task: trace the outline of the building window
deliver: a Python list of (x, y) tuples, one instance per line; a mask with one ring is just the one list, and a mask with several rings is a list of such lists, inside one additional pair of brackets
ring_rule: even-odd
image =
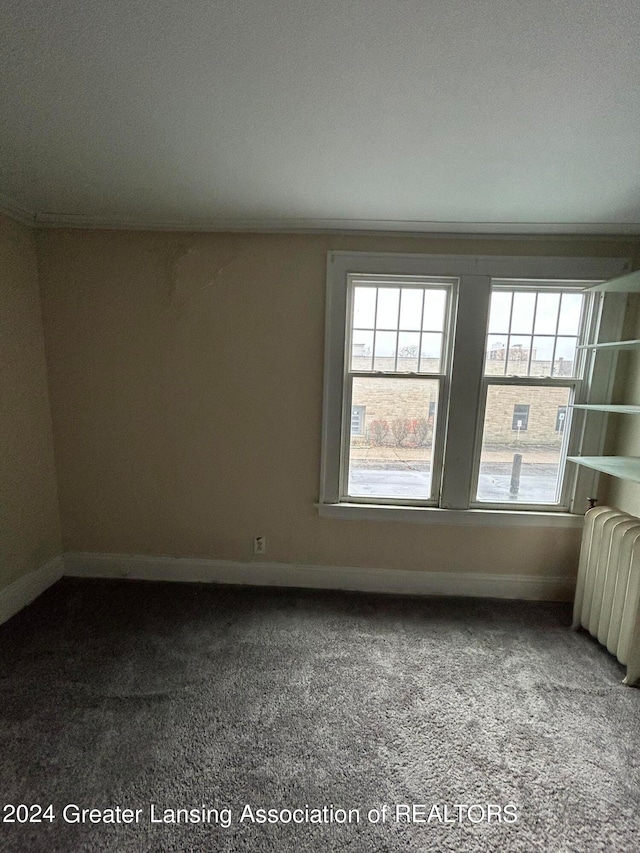
[(512, 421), (512, 430), (518, 431), (518, 432), (527, 430), (530, 407), (528, 404), (516, 404), (514, 407)]
[(351, 424), (351, 436), (360, 436), (364, 435), (365, 415), (366, 407), (361, 405), (352, 405)]
[[(602, 318), (602, 302), (582, 291), (591, 284), (622, 273), (626, 259), (453, 257), (336, 252), (329, 255), (321, 491), (320, 506), (403, 506), (464, 510), (470, 509), (571, 510), (574, 501), (588, 494), (584, 470), (566, 472), (565, 456), (588, 452), (583, 429), (571, 428), (571, 403), (589, 401), (584, 375), (587, 356), (584, 344), (588, 330), (600, 327), (614, 340), (621, 313)], [(591, 390), (598, 384), (597, 360), (589, 375)], [(599, 439), (593, 428), (588, 437), (593, 446)]]

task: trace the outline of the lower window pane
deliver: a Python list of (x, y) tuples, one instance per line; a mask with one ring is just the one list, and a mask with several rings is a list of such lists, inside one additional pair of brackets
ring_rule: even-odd
[(563, 388), (504, 385), (490, 385), (488, 389), (478, 483), (477, 500), (483, 502), (505, 503), (509, 502), (553, 504), (559, 503), (561, 494), (561, 474), (564, 468), (562, 454), (565, 422), (571, 389)]
[(439, 381), (426, 379), (405, 379), (378, 377), (355, 377), (353, 383), (349, 468), (348, 475), (348, 496), (363, 497), (428, 500), (431, 494), (432, 451), (437, 409)]

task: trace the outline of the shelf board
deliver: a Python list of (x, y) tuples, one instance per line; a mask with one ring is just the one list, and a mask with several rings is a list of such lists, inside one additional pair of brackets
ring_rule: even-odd
[(581, 345), (576, 348), (582, 350), (630, 350), (640, 348), (640, 340), (634, 339), (636, 340), (629, 340)]
[(627, 405), (605, 404), (573, 404), (571, 408), (593, 411), (629, 414), (640, 414), (640, 405)]
[(587, 288), (585, 289), (590, 292), (617, 292), (621, 293), (640, 292), (640, 270), (632, 272)]
[(579, 457), (571, 456), (566, 459), (577, 464), (585, 466), (618, 478), (640, 483), (640, 457), (600, 456), (585, 456)]

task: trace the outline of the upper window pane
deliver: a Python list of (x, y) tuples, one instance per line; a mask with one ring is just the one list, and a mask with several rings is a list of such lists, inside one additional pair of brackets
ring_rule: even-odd
[(519, 334), (531, 334), (536, 310), (536, 293), (528, 292), (517, 292), (513, 294), (513, 309), (511, 321), (511, 332)]
[(510, 326), (511, 308), (513, 295), (511, 292), (494, 290), (491, 297), (489, 327), (489, 332), (501, 335), (507, 334)]
[(558, 333), (562, 335), (577, 335), (579, 331), (583, 302), (583, 298), (581, 294), (562, 293), (562, 297), (558, 329)]
[(360, 372), (419, 373), (442, 373), (442, 365), (448, 289), (442, 286), (396, 285), (384, 283), (374, 286), (368, 278), (364, 283), (354, 282), (352, 305), (350, 370)]
[(377, 301), (376, 324), (376, 329), (397, 330), (399, 325), (399, 308), (400, 290), (396, 288), (381, 287), (377, 289)]
[(423, 310), (424, 290), (412, 288), (402, 288), (400, 320), (400, 329), (408, 331), (416, 331), (420, 329), (420, 322)]
[(424, 302), (423, 321), (422, 326), (423, 330), (434, 331), (442, 331), (444, 327), (444, 320), (446, 300), (446, 290), (429, 290), (425, 292)]
[(585, 295), (579, 292), (562, 291), (551, 287), (539, 288), (510, 288), (501, 286), (492, 290), (485, 358), (485, 375), (545, 377), (573, 377), (577, 375), (578, 365), (578, 354), (577, 347), (581, 330)]
[(353, 324), (354, 328), (365, 329), (373, 329), (375, 325), (377, 288), (368, 287), (358, 287), (354, 293), (354, 311)]

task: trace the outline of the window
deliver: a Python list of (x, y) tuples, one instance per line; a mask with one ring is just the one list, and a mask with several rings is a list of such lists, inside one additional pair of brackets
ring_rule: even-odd
[[(595, 386), (603, 394), (597, 359), (590, 357), (584, 346), (588, 330), (600, 327), (614, 338), (624, 310), (582, 292), (587, 285), (622, 273), (627, 263), (624, 259), (461, 257), (330, 252), (327, 275), (327, 320), (320, 508), (347, 508), (348, 512), (369, 506), (368, 514), (387, 508), (436, 508), (453, 512), (458, 520), (467, 510), (571, 511), (574, 501), (584, 501), (590, 487), (589, 470), (565, 465), (566, 455), (590, 451), (602, 438), (602, 426), (571, 415), (572, 402), (587, 402)], [(424, 519), (445, 518), (426, 513)]]
[(364, 435), (364, 427), (366, 407), (361, 405), (352, 405), (351, 426), (351, 436), (360, 436)]
[(549, 506), (568, 506), (564, 475), (565, 443), (558, 441), (556, 423), (559, 406), (567, 411), (571, 402), (579, 396), (585, 361), (577, 347), (585, 341), (590, 307), (587, 296), (573, 285), (553, 282), (524, 283), (492, 280), (483, 384), (484, 418), (475, 500), (479, 504), (522, 503)]
[(516, 431), (526, 431), (528, 423), (530, 405), (517, 404), (514, 407), (511, 430)]
[[(347, 360), (344, 389), (346, 411), (351, 410), (351, 438), (343, 449), (342, 495), (347, 499), (378, 499), (399, 502), (431, 502), (441, 460), (434, 453), (438, 405), (444, 404), (448, 359), (450, 305), (453, 281), (412, 277), (379, 277), (354, 275), (347, 277)], [(365, 446), (358, 440), (362, 432), (354, 429), (354, 414), (368, 411), (367, 441)]]

